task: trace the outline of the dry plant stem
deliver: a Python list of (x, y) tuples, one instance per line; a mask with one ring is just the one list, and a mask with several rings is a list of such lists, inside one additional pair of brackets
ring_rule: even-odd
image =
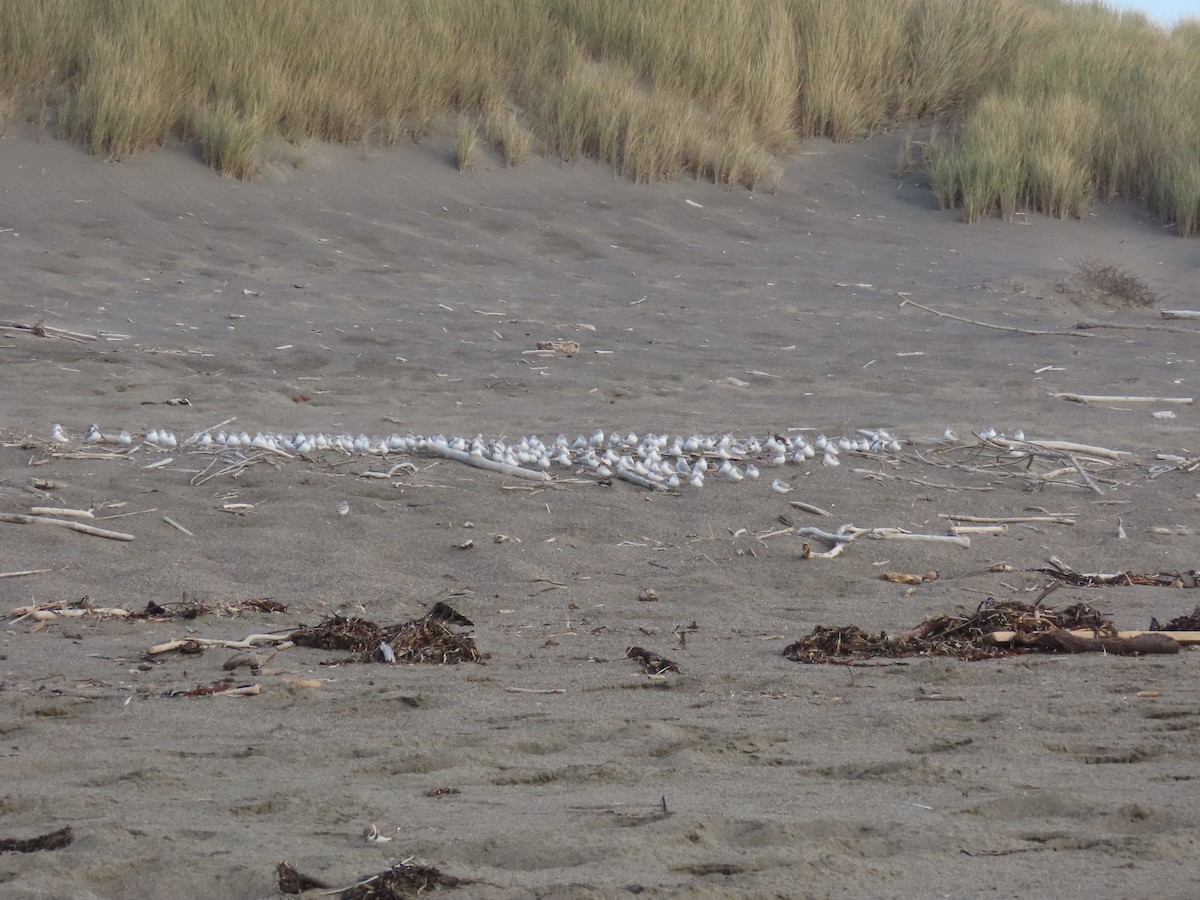
[(444, 458), (461, 462), (475, 467), (537, 481), (549, 481), (550, 477), (547, 473), (480, 457), (473, 457), (469, 452), (456, 450), (443, 443), (430, 444), (427, 451)]
[(832, 516), (832, 513), (818, 506), (797, 500), (789, 501), (789, 505), (802, 511), (815, 515), (828, 517)]
[(539, 694), (564, 694), (567, 692), (562, 688), (555, 688), (543, 689), (506, 686), (504, 691), (512, 693)]
[(1197, 329), (1157, 325), (1121, 323), (1110, 323), (1083, 321), (1075, 325), (1075, 329), (1113, 329), (1136, 330), (1182, 334), (1197, 334)]
[(33, 507), (29, 510), (31, 515), (40, 516), (56, 516), (66, 518), (92, 520), (95, 518), (94, 513), (90, 510), (48, 507)]
[(1138, 403), (1142, 402), (1165, 403), (1185, 405), (1191, 405), (1195, 402), (1193, 397), (1169, 397), (1147, 396), (1113, 395), (1090, 395), (1071, 393), (1049, 393), (1048, 396), (1054, 399), (1063, 399), (1071, 402), (1086, 403)]
[(926, 480), (860, 468), (855, 468), (850, 471), (855, 474), (860, 474), (872, 479), (901, 481), (922, 486), (948, 490), (953, 492), (962, 491), (993, 492), (995, 487), (987, 486), (960, 486), (933, 482)]
[(1160, 314), (1163, 320), (1182, 319), (1200, 319), (1200, 310), (1160, 310)]
[(1008, 532), (1008, 526), (1005, 524), (995, 524), (993, 525), (978, 525), (952, 526), (950, 530), (952, 534), (957, 535), (988, 534), (1004, 534)]
[(1083, 334), (1076, 332), (1067, 332), (1036, 330), (993, 324), (967, 318), (943, 312), (908, 299), (904, 298), (900, 306), (910, 305), (941, 318), (946, 318), (965, 323), (992, 329), (1029, 335), (1040, 336), (1046, 336), (1091, 337), (1091, 335)]
[(135, 536), (125, 533), (105, 530), (74, 521), (19, 514), (0, 514), (0, 522), (14, 524), (38, 524), (55, 525), (82, 533), (119, 541), (135, 541)]
[(0, 579), (9, 578), (22, 577), (31, 575), (48, 573), (52, 571), (52, 569), (46, 568), (44, 569), (14, 571), (10, 572), (0, 573)]

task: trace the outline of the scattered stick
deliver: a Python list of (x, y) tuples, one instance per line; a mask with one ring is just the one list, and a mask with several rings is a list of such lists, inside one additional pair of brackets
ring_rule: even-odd
[(955, 535), (990, 534), (1006, 534), (1009, 530), (1007, 524), (994, 524), (992, 525), (967, 525), (963, 526), (955, 525), (950, 528), (950, 532)]
[(1160, 310), (1160, 315), (1164, 320), (1181, 319), (1200, 319), (1200, 310)]
[(804, 559), (831, 559), (840, 554), (849, 543), (863, 537), (873, 540), (895, 540), (946, 543), (966, 548), (970, 548), (970, 538), (964, 535), (936, 535), (910, 532), (904, 529), (893, 527), (862, 528), (848, 524), (840, 527), (837, 532), (830, 532), (811, 526), (795, 529), (795, 535), (816, 537), (836, 544), (831, 550), (823, 552), (813, 551), (807, 541), (803, 546), (802, 551)]
[(1059, 516), (1026, 516), (1004, 517), (988, 517), (939, 513), (938, 518), (959, 522), (991, 524), (1051, 523), (1072, 526), (1076, 524), (1076, 519)]
[(917, 478), (860, 468), (855, 468), (850, 471), (855, 474), (860, 474), (872, 479), (883, 480), (883, 479), (901, 481), (922, 486), (947, 490), (952, 492), (965, 491), (991, 492), (995, 489), (990, 486), (964, 486), (940, 483)]
[(1074, 332), (1049, 331), (1028, 329), (994, 324), (971, 319), (943, 312), (911, 300), (898, 292), (898, 296), (905, 297), (899, 306), (902, 308), (906, 305), (910, 305), (941, 318), (945, 318), (991, 329), (1036, 336), (1048, 336), (1091, 337), (1091, 335)]
[(512, 693), (537, 694), (564, 694), (567, 692), (562, 688), (557, 688), (543, 689), (506, 686), (504, 691)]
[(41, 322), (30, 325), (7, 320), (0, 320), (0, 327), (6, 327), (28, 332), (39, 337), (56, 337), (76, 342), (94, 342), (98, 340), (98, 336), (76, 332), (47, 325)]
[[(1134, 656), (1139, 655), (1180, 653), (1181, 643), (1164, 632), (1147, 632), (1128, 637), (1095, 636), (1090, 632), (1069, 631), (1058, 627), (1041, 632), (1031, 633), (1014, 632), (1010, 640), (1019, 645), (1072, 653), (1089, 652), (1100, 652), (1105, 654)], [(992, 632), (987, 638), (994, 639), (995, 635), (1007, 632)]]
[[(1117, 632), (1115, 636), (1120, 639), (1131, 639), (1146, 635), (1160, 635), (1168, 637), (1183, 645), (1200, 644), (1200, 632), (1194, 631), (1153, 631), (1132, 630)], [(1006, 643), (1015, 639), (1017, 632), (1013, 631), (995, 631), (986, 636), (995, 643)], [(1094, 632), (1089, 629), (1075, 629), (1065, 632), (1078, 637), (1089, 638), (1094, 637)]]
[(194, 537), (194, 534), (189, 530), (171, 518), (166, 515), (162, 516), (162, 521), (184, 534), (190, 537)]
[(130, 534), (102, 529), (74, 521), (38, 516), (18, 514), (0, 514), (0, 522), (14, 524), (38, 524), (55, 525), (82, 533), (113, 540), (130, 542), (135, 540), (135, 536)]
[[(1098, 457), (1115, 461), (1119, 461), (1132, 455), (1131, 451), (1114, 450), (1102, 447), (1077, 443), (1068, 441), (1050, 440), (1032, 440), (1018, 441), (997, 436), (989, 439), (988, 443), (994, 444), (1007, 449), (1019, 450), (1033, 448), (1047, 451)], [(1050, 395), (1063, 397), (1076, 395)], [(1122, 398), (1107, 398), (1111, 399), (1124, 399)]]
[(31, 515), (40, 516), (56, 516), (65, 518), (91, 520), (95, 518), (93, 511), (89, 510), (64, 508), (50, 507), (33, 507), (29, 510)]
[(832, 513), (820, 507), (797, 500), (788, 501), (790, 506), (805, 512), (815, 515), (828, 517), (832, 516)]
[(472, 466), (536, 481), (548, 481), (552, 478), (548, 473), (481, 457), (474, 457), (468, 452), (453, 449), (443, 442), (431, 443), (426, 448), (427, 452), (449, 459), (461, 462)]
[(10, 572), (0, 573), (0, 579), (22, 577), (32, 575), (48, 573), (53, 569), (45, 568), (43, 569), (14, 571)]
[(148, 649), (147, 653), (152, 656), (179, 649), (185, 646), (196, 645), (203, 647), (209, 646), (244, 650), (266, 645), (273, 645), (281, 649), (286, 649), (292, 646), (293, 631), (265, 634), (253, 634), (241, 640), (228, 640), (197, 638), (177, 639), (156, 645)]
[(1167, 397), (1123, 395), (1089, 395), (1070, 393), (1056, 393), (1052, 392), (1047, 395), (1054, 399), (1060, 399), (1080, 403), (1137, 403), (1146, 402), (1191, 405), (1195, 402), (1193, 397)]

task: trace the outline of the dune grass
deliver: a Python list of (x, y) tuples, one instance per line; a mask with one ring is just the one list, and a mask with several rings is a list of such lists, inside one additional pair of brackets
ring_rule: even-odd
[[(805, 138), (853, 141), (916, 120), (936, 120), (938, 135), (919, 152), (941, 206), (961, 209), (965, 221), (1035, 209), (1058, 217), (1083, 217), (1094, 200), (1135, 197), (1185, 235), (1200, 231), (1200, 22), (1183, 23), (1169, 33), (1137, 15), (1061, 0), (485, 0), (287, 0), (0, 0), (0, 118), (45, 121), (54, 109), (59, 133), (118, 160), (170, 140), (199, 141), (206, 162), (224, 175), (251, 179), (266, 162), (272, 146), (316, 140), (366, 145), (421, 140), (436, 130), (451, 132), (460, 168), (471, 162), (477, 133), (515, 168), (535, 153), (602, 160), (629, 179), (644, 183), (686, 176), (753, 189), (771, 189), (779, 178), (779, 161)], [(897, 164), (915, 164), (911, 146)]]

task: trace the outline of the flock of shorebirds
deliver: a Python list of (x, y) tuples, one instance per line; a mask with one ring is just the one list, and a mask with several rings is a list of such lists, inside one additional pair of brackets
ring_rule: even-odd
[[(139, 445), (155, 451), (264, 451), (292, 458), (322, 452), (381, 457), (403, 454), (433, 455), (534, 480), (548, 480), (553, 469), (583, 469), (599, 479), (617, 478), (654, 489), (702, 487), (707, 479), (718, 478), (736, 482), (761, 478), (761, 469), (818, 461), (829, 468), (839, 466), (842, 452), (879, 456), (900, 453), (903, 444), (885, 429), (860, 429), (852, 436), (807, 436), (796, 431), (759, 437), (646, 434), (597, 431), (571, 439), (561, 434), (549, 442), (532, 435), (511, 442), (482, 436), (395, 434), (386, 437), (301, 431), (291, 434), (208, 429), (180, 439), (171, 430), (154, 428), (145, 433), (105, 432), (91, 424), (80, 440), (81, 444), (131, 448)], [(62, 447), (74, 441), (59, 423), (51, 431), (51, 442)], [(985, 441), (1004, 436), (991, 427), (977, 433)], [(790, 490), (788, 483), (776, 478), (771, 487), (784, 494)], [(1024, 441), (1024, 433), (1014, 432), (1011, 440)], [(953, 432), (946, 430), (944, 440), (958, 440)]]

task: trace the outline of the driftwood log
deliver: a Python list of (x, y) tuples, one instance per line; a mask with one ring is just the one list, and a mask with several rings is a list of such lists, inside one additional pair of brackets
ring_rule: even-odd
[(1012, 641), (1015, 645), (1069, 653), (1098, 652), (1114, 655), (1130, 655), (1175, 654), (1180, 652), (1182, 643), (1168, 633), (1158, 632), (1140, 632), (1129, 636), (1109, 637), (1103, 636), (1097, 637), (1087, 634), (1060, 628), (1053, 628), (1040, 632), (995, 632), (989, 638), (998, 643)]

